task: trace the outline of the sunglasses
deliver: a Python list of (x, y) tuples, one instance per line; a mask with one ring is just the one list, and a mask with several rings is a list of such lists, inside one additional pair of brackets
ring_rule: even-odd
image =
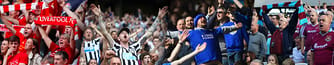
[(223, 13), (225, 12), (219, 11), (216, 13)]

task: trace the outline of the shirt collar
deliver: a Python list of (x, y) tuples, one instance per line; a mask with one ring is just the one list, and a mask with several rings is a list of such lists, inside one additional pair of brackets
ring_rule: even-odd
[(197, 27), (193, 30), (198, 30), (203, 29), (205, 28), (201, 28)]
[(322, 33), (321, 30), (319, 33), (323, 36), (327, 34), (329, 32), (332, 32), (332, 28), (330, 28), (328, 32)]
[(30, 59), (33, 57), (33, 53), (31, 51), (28, 56), (29, 60)]

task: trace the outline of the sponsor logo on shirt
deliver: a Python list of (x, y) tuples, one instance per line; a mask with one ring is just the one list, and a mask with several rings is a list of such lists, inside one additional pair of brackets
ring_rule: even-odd
[(212, 34), (204, 34), (203, 36), (202, 34), (202, 39), (213, 39), (214, 37), (214, 35)]
[(100, 46), (96, 45), (93, 47), (85, 47), (84, 50), (86, 52), (93, 52), (99, 49), (99, 47)]
[(15, 62), (9, 62), (9, 65), (18, 65), (20, 63), (17, 61), (13, 61)]
[(319, 45), (316, 43), (315, 42), (314, 48), (325, 48), (328, 44), (327, 43), (323, 45)]
[(307, 33), (315, 33), (317, 31), (315, 30), (308, 30)]
[(127, 53), (125, 52), (122, 54), (123, 58), (123, 59), (128, 60), (136, 60), (136, 59), (135, 55), (134, 57), (132, 53)]

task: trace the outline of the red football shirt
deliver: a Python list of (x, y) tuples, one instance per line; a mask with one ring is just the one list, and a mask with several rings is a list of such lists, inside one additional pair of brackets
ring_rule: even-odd
[(304, 27), (303, 26), (301, 30), (303, 31), (301, 31), (302, 35), (302, 37), (305, 37), (305, 42), (304, 40), (305, 46), (305, 50), (308, 50), (313, 47), (311, 46), (313, 45), (311, 41), (312, 41), (312, 37), (317, 34), (319, 33), (319, 25), (306, 24)]
[(314, 49), (314, 65), (332, 65), (333, 61), (334, 63), (333, 57), (334, 59), (333, 55), (334, 43), (334, 32), (330, 32), (326, 34), (319, 34), (319, 33), (314, 36), (312, 41), (313, 41), (314, 44), (312, 48)]
[(25, 38), (23, 34), (18, 31), (14, 34), (20, 38), (20, 42), (19, 51), (24, 51), (25, 49), (24, 50), (26, 40), (28, 39), (26, 38)]
[(8, 60), (7, 65), (19, 65), (19, 63), (23, 63), (27, 65), (28, 63), (28, 55), (26, 53), (22, 52), (19, 53), (13, 56), (11, 55), (9, 55), (7, 60), (7, 62)]
[(57, 43), (52, 42), (50, 47), (49, 50), (51, 51), (51, 55), (49, 56), (54, 57), (54, 54), (59, 51), (64, 51), (68, 54), (69, 60), (70, 62), (67, 63), (72, 63), (73, 59), (73, 54), (74, 54), (71, 48), (69, 47), (71, 46), (66, 46), (66, 48), (60, 48), (59, 45), (55, 44)]
[[(28, 38), (32, 38), (36, 39), (36, 40), (40, 41), (40, 36), (39, 38), (36, 34), (32, 33), (27, 39), (26, 36), (25, 38), (23, 34), (18, 31), (14, 34), (20, 38), (20, 42), (19, 51), (24, 51), (25, 49), (25, 43)], [(39, 44), (38, 43), (38, 45), (39, 45)], [(39, 47), (38, 46), (38, 48), (39, 48)]]

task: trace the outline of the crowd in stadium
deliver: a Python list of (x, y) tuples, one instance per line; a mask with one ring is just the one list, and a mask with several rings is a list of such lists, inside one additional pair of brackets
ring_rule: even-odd
[(287, 13), (283, 12), (276, 15), (269, 15), (271, 9), (268, 4), (261, 8), (254, 7), (254, 0), (172, 0), (171, 4), (153, 10), (159, 10), (153, 15), (142, 13), (149, 10), (143, 10), (139, 9), (134, 13), (129, 12), (119, 16), (115, 15), (111, 8), (103, 9), (100, 4), (92, 2), (97, 0), (82, 0), (74, 6), (73, 4), (68, 4), (68, 1), (75, 1), (73, 0), (0, 0), (0, 21), (1, 43), (0, 64), (3, 65), (293, 65), (297, 64), (306, 65), (334, 65), (334, 19), (333, 17), (334, 7), (327, 6), (326, 2), (317, 6), (311, 6), (306, 2), (302, 1), (282, 2), (281, 4), (270, 6), (280, 8), (288, 7), (294, 9), (294, 12)]

